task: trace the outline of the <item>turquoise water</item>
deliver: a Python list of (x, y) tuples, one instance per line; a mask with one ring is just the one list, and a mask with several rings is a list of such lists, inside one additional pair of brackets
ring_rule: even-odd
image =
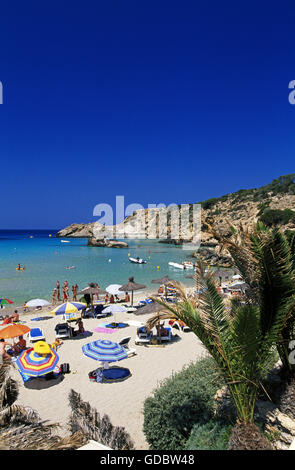
[[(57, 231), (43, 230), (22, 230), (16, 231), (0, 230), (0, 297), (8, 297), (17, 304), (21, 304), (33, 298), (44, 298), (51, 301), (52, 291), (58, 279), (61, 284), (66, 279), (69, 283), (71, 293), (71, 285), (77, 283), (80, 289), (84, 288), (90, 282), (97, 282), (103, 289), (110, 284), (122, 284), (127, 282), (130, 276), (134, 276), (135, 281), (146, 285), (147, 289), (157, 288), (151, 281), (167, 274), (172, 278), (187, 284), (191, 284), (191, 280), (184, 278), (192, 270), (184, 271), (168, 266), (168, 261), (181, 262), (188, 259), (189, 252), (173, 245), (162, 244), (152, 240), (127, 240), (129, 248), (123, 249), (92, 247), (86, 247), (87, 239), (66, 239), (71, 243), (62, 243), (61, 239), (53, 237)], [(143, 265), (132, 264), (128, 259), (129, 252), (131, 257), (140, 257), (147, 260), (147, 264)], [(27, 267), (25, 271), (15, 271), (18, 263)], [(75, 266), (75, 269), (67, 270), (66, 266)]]

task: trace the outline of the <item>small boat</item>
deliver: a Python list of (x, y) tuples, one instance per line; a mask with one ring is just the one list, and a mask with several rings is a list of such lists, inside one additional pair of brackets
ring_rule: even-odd
[(173, 267), (184, 270), (185, 269), (193, 269), (194, 267), (193, 263), (191, 262), (186, 262), (188, 261), (181, 263), (169, 262), (168, 264)]
[(129, 260), (130, 262), (140, 264), (146, 264), (146, 261), (138, 257), (136, 258), (131, 258), (130, 256)]
[(181, 270), (185, 269), (183, 265), (178, 263), (173, 262), (169, 262), (168, 264), (173, 267), (180, 269), (183, 269)]
[(184, 265), (186, 269), (192, 269), (194, 268), (194, 264), (192, 262), (186, 261), (182, 263), (184, 264), (182, 265)]
[(62, 243), (70, 243), (70, 241), (66, 240), (61, 240)]

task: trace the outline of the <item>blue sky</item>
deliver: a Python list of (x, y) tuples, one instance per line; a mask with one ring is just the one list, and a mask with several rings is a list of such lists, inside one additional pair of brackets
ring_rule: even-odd
[(94, 205), (101, 203), (114, 204), (116, 195), (124, 195), (126, 204), (171, 203), (197, 202), (241, 189), (261, 186), (281, 175), (294, 172), (294, 155), (295, 107), (288, 102), (288, 83), (295, 78), (294, 2), (288, 1), (181, 1), (83, 0), (39, 2), (14, 0), (1, 5), (0, 24), (0, 80), (3, 85), (4, 102), (0, 107), (1, 215), (0, 228), (60, 228), (74, 222), (91, 222)]

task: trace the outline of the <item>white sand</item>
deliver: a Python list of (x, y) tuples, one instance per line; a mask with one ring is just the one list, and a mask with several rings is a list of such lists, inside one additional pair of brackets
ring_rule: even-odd
[[(60, 359), (59, 364), (66, 362), (70, 364), (71, 374), (64, 374), (64, 379), (58, 384), (38, 379), (28, 383), (33, 387), (34, 382), (39, 389), (29, 388), (25, 387), (17, 369), (12, 373), (19, 381), (19, 395), (17, 403), (31, 407), (37, 411), (42, 419), (61, 423), (64, 431), (70, 412), (68, 396), (71, 389), (81, 394), (82, 399), (90, 403), (101, 415), (108, 414), (113, 425), (123, 426), (134, 441), (136, 449), (149, 449), (142, 430), (143, 426), (143, 407), (144, 401), (163, 380), (186, 365), (205, 354), (205, 350), (200, 342), (192, 332), (184, 333), (173, 329), (173, 333), (178, 335), (181, 339), (163, 347), (138, 345), (135, 346), (136, 326), (130, 326), (110, 334), (103, 334), (92, 331), (113, 316), (106, 319), (83, 319), (85, 329), (93, 333), (92, 337), (76, 337), (64, 340), (62, 345), (57, 351)], [(82, 345), (100, 339), (108, 339), (116, 342), (127, 336), (131, 336), (130, 347), (135, 347), (137, 352), (135, 356), (110, 365), (119, 365), (130, 368), (132, 376), (123, 382), (108, 384), (89, 382), (88, 373), (99, 366), (98, 362), (82, 354)], [(47, 343), (53, 343), (55, 339), (55, 325), (61, 322), (61, 316), (56, 316), (49, 320), (31, 321), (31, 318), (48, 315), (49, 310), (42, 309), (42, 312), (33, 312), (21, 317), (30, 328), (39, 327), (43, 330)], [(130, 313), (116, 314), (115, 320), (126, 322), (130, 321), (143, 322), (152, 315), (138, 316)], [(27, 346), (31, 345), (27, 339)]]

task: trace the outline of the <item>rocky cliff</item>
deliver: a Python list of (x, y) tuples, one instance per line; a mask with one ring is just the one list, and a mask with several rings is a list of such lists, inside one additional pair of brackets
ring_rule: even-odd
[[(295, 174), (280, 177), (269, 184), (259, 188), (242, 190), (219, 197), (200, 202), (202, 208), (201, 215), (201, 247), (207, 250), (205, 255), (211, 265), (210, 259), (219, 256), (217, 241), (212, 238), (211, 234), (207, 231), (208, 227), (206, 222), (213, 221), (214, 226), (224, 233), (229, 232), (229, 223), (235, 225), (239, 223), (246, 225), (252, 225), (254, 221), (260, 220), (269, 226), (280, 226), (284, 230), (295, 230)], [(188, 230), (176, 238), (173, 234), (177, 232), (177, 227), (179, 223), (178, 217), (174, 217), (165, 210), (156, 208), (136, 211), (133, 215), (128, 217), (118, 225), (106, 227), (98, 223), (82, 224), (73, 224), (57, 233), (57, 237), (84, 237), (99, 240), (106, 238), (114, 239), (137, 238), (155, 238), (166, 243), (180, 244), (191, 239), (192, 220), (190, 220)], [(163, 215), (167, 217), (167, 232), (162, 234), (162, 227), (159, 221)], [(224, 260), (225, 266), (228, 260)]]

